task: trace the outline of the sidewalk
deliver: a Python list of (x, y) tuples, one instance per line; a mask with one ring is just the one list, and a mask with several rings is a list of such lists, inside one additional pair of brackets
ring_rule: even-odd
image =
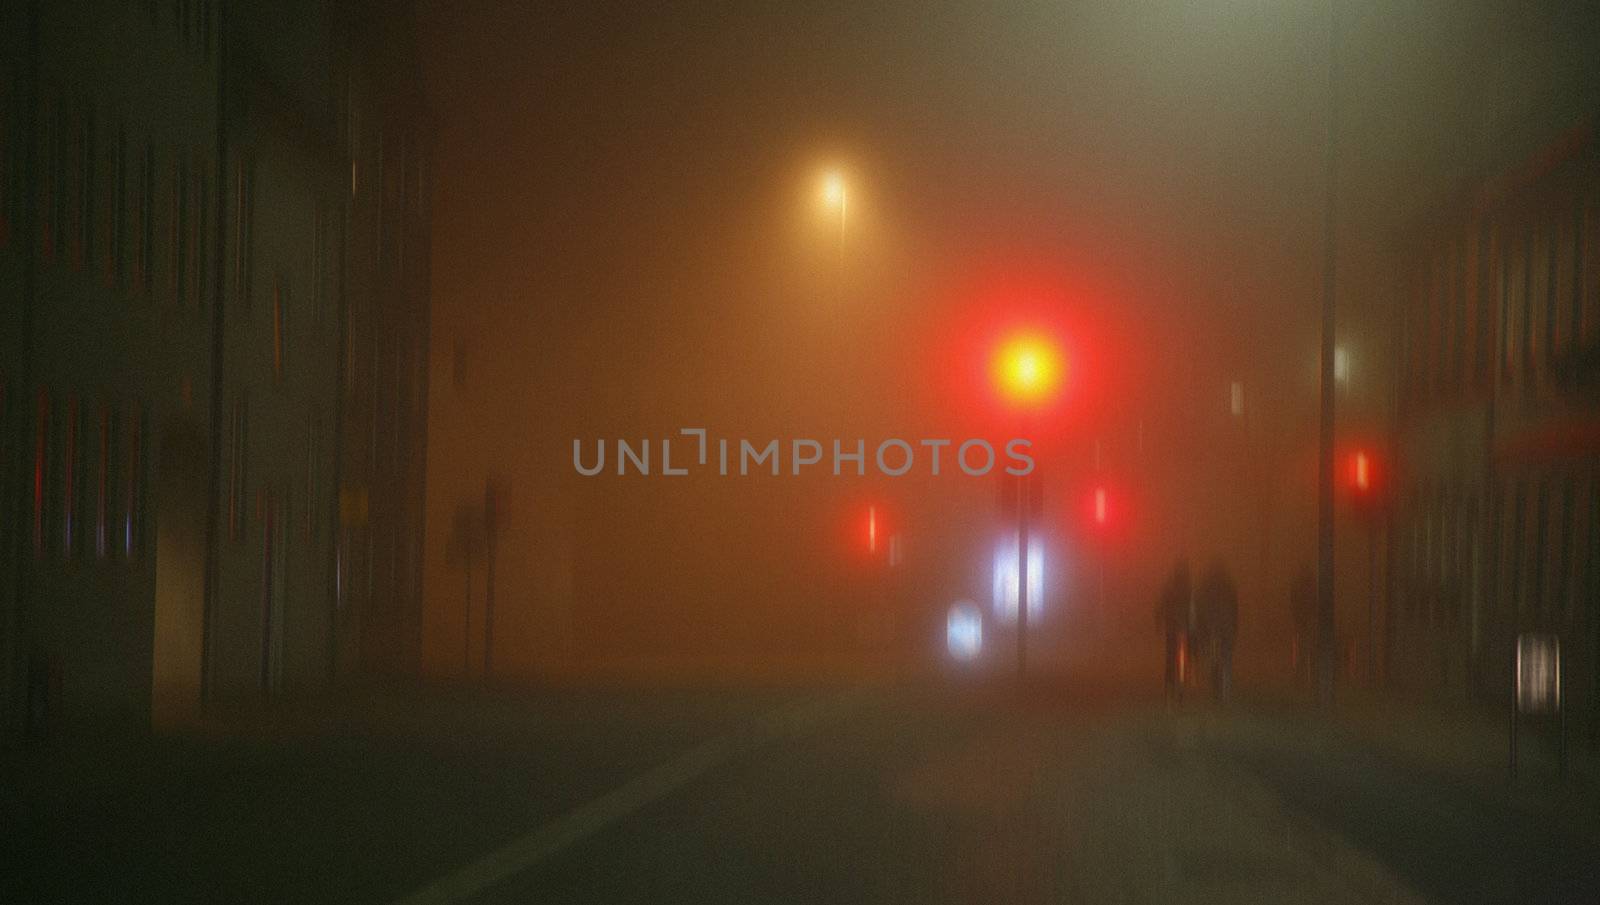
[(1379, 858), (1434, 902), (1600, 902), (1600, 795), (1595, 794), (1595, 756), (1574, 744), (1567, 778), (1557, 776), (1554, 748), (1525, 737), (1516, 781), (1509, 776), (1507, 725), (1485, 710), (1426, 702), (1350, 701), (1325, 712), (1304, 701), (1267, 694), (1227, 708), (1200, 702), (1178, 709), (1176, 719), (1191, 725), (1202, 746), (1261, 779), (1294, 811), (1342, 835)]
[(351, 903), (389, 901), (536, 824), (557, 815), (796, 694), (784, 689), (651, 691), (614, 687), (484, 691), (468, 687), (410, 686), (345, 690), (314, 698), (235, 708), (184, 734), (59, 738), (0, 758), (0, 863), (17, 866), (0, 872), (0, 902), (118, 901)]

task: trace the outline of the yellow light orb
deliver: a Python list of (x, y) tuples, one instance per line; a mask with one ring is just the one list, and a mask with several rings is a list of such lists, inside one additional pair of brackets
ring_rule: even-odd
[(1066, 370), (1064, 355), (1046, 339), (1035, 335), (1026, 335), (1013, 338), (1002, 344), (994, 362), (995, 376), (1000, 389), (1015, 402), (1037, 403), (1045, 400), (1057, 390)]
[(845, 196), (845, 184), (841, 175), (837, 173), (830, 173), (825, 177), (823, 187), (823, 198), (831, 206), (842, 206)]

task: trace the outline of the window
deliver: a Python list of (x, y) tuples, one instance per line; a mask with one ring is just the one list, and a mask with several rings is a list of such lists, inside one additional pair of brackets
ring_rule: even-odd
[(230, 540), (239, 541), (243, 535), (243, 515), (245, 486), (247, 409), (245, 397), (241, 394), (233, 403), (230, 420), (230, 440), (228, 522)]
[(142, 523), (144, 515), (144, 471), (146, 459), (145, 448), (147, 441), (147, 415), (141, 405), (136, 403), (131, 406), (126, 425), (126, 454), (123, 484), (124, 505), (122, 515), (122, 547), (125, 557), (130, 560), (135, 559), (140, 553), (142, 542)]

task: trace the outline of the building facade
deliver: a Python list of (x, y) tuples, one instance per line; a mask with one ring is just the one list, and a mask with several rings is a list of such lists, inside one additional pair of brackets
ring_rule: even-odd
[(1600, 722), (1600, 439), (1600, 153), (1591, 119), (1558, 137), (1544, 151), (1504, 170), (1420, 229), (1410, 257), (1396, 444), (1400, 467), (1393, 526), (1394, 569), (1389, 620), (1389, 669), (1394, 682), (1427, 686), (1458, 686), (1480, 700), (1505, 702), (1510, 695), (1515, 641), (1524, 632), (1560, 637), (1563, 691), (1569, 713), (1594, 732)]
[(270, 6), (210, 0), (37, 0), (5, 7), (0, 95), (0, 461), (0, 649), (6, 738), (80, 725), (183, 721), (205, 701), (317, 686), (362, 669), (415, 670), (421, 497), (427, 302), (426, 121), (408, 27), (374, 5), (303, 0)]

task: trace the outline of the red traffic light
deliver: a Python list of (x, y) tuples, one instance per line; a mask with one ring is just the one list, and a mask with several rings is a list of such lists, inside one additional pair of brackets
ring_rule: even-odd
[(1378, 458), (1370, 451), (1364, 448), (1354, 449), (1347, 457), (1345, 472), (1349, 490), (1363, 496), (1372, 494), (1380, 488), (1381, 476)]

